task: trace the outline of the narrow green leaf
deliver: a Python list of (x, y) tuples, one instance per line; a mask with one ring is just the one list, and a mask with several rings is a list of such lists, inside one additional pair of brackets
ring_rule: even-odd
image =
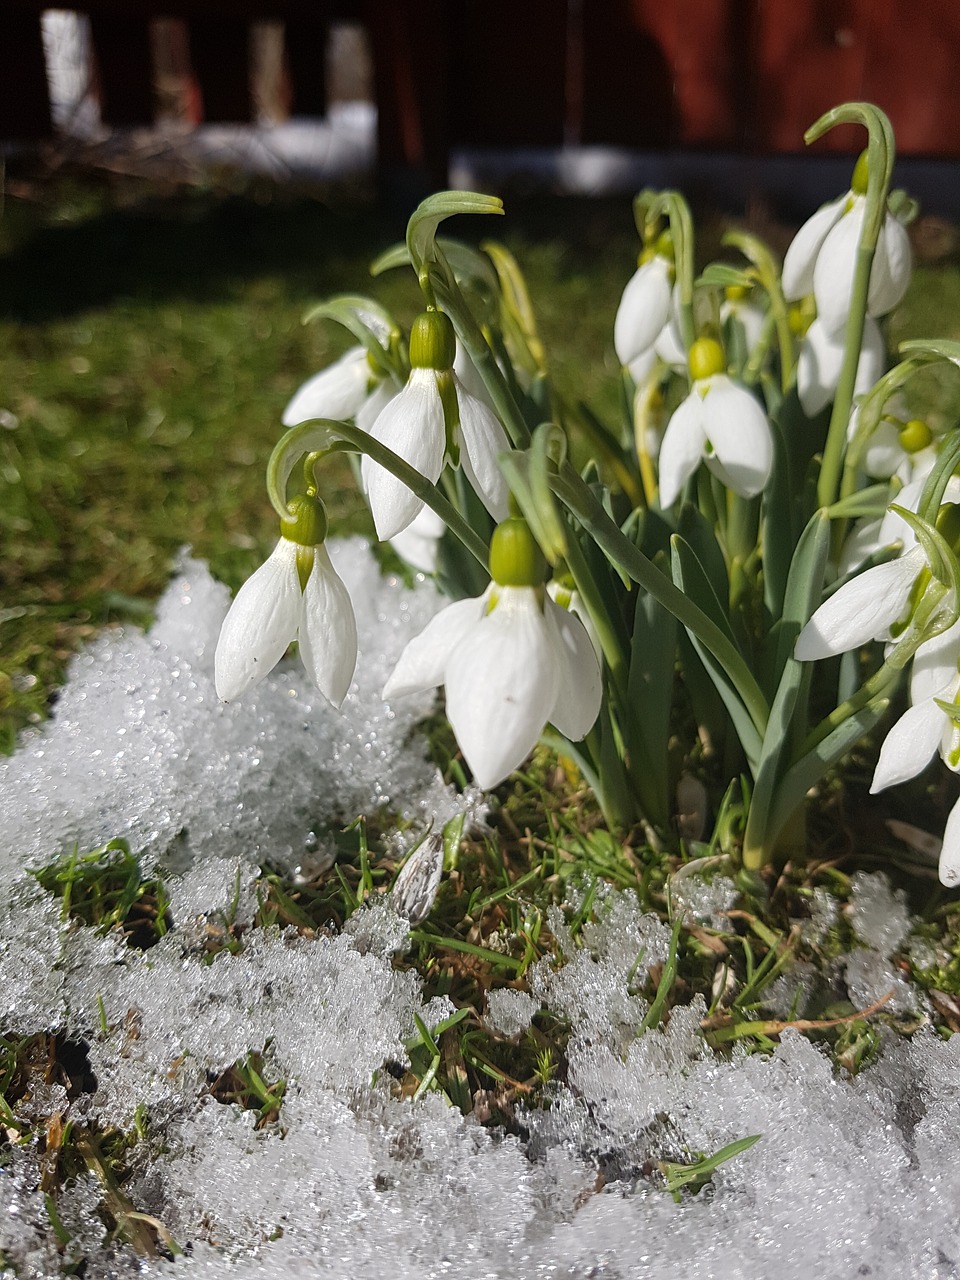
[(478, 193), (451, 190), (435, 193), (422, 202), (414, 212), (408, 223), (406, 241), (413, 265), (418, 272), (426, 263), (436, 262), (436, 232), (441, 222), (447, 218), (459, 214), (503, 214), (503, 202), (498, 198)]

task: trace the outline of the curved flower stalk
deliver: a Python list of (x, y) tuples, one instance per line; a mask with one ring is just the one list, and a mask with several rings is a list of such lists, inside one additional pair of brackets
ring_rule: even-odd
[(492, 583), (480, 597), (458, 601), (441, 611), (405, 649), (384, 688), (382, 697), (389, 699), (443, 685), (446, 692), (446, 714), (478, 785), (487, 790), (505, 779), (531, 752), (548, 722), (573, 741), (584, 737), (599, 715), (601, 696), (600, 667), (591, 641), (578, 617), (554, 604), (543, 589), (544, 562), (524, 520), (512, 517), (498, 526), (491, 544)]
[[(812, 418), (832, 401), (839, 383), (843, 367), (845, 347), (842, 335), (831, 334), (819, 317), (809, 327), (801, 344), (797, 366), (797, 392), (805, 415)], [(865, 319), (863, 341), (858, 362), (854, 387), (854, 395), (864, 395), (883, 375), (886, 355), (884, 341), (877, 323), (868, 316)]]
[(222, 625), (215, 655), (215, 679), (218, 696), (224, 701), (233, 701), (259, 682), (273, 669), (292, 641), (297, 640), (302, 663), (317, 689), (330, 704), (339, 709), (349, 688), (357, 663), (357, 626), (348, 591), (331, 564), (325, 545), (326, 517), (317, 498), (301, 497), (290, 502), (290, 518), (281, 522), (281, 536), (269, 559), (242, 585)]
[[(819, 318), (826, 333), (835, 337), (842, 335), (851, 306), (858, 248), (866, 214), (867, 176), (867, 155), (865, 151), (857, 162), (849, 193), (824, 206), (803, 225), (790, 245), (784, 260), (782, 276), (784, 296), (792, 302), (813, 293)], [(882, 221), (871, 271), (867, 296), (867, 314), (872, 317), (884, 316), (901, 301), (910, 282), (912, 263), (910, 244), (906, 228), (888, 211)]]
[(703, 461), (717, 477), (742, 497), (750, 498), (761, 492), (769, 479), (773, 462), (773, 444), (769, 423), (763, 409), (753, 395), (726, 375), (723, 351), (716, 339), (701, 338), (694, 343), (690, 353), (691, 391), (669, 420), (661, 443), (659, 461), (660, 502), (663, 508), (669, 507), (678, 497), (686, 480)]
[[(411, 372), (405, 388), (386, 405), (368, 430), (371, 436), (390, 448), (433, 484), (439, 479), (446, 455), (461, 460), (468, 479), (495, 520), (507, 514), (507, 486), (497, 463), (498, 454), (509, 448), (505, 431), (487, 405), (468, 393), (454, 371), (455, 341), (452, 326), (443, 312), (426, 311), (414, 322), (410, 342)], [(362, 480), (379, 538), (389, 540), (408, 527), (423, 508), (423, 500), (383, 467), (364, 454), (361, 465)]]

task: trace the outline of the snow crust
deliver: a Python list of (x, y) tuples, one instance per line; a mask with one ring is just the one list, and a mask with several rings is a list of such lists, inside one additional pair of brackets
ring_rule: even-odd
[[(139, 1276), (168, 1280), (485, 1277), (491, 1280), (663, 1280), (954, 1277), (960, 1275), (960, 1107), (956, 1104), (960, 1036), (944, 1042), (922, 1026), (910, 1040), (890, 1036), (877, 1062), (851, 1080), (800, 1034), (786, 1030), (774, 1054), (714, 1053), (701, 1035), (702, 1002), (674, 1010), (668, 1025), (643, 1032), (642, 974), (667, 959), (670, 931), (628, 892), (598, 891), (595, 915), (574, 938), (566, 911), (554, 908), (549, 922), (566, 962), (541, 961), (528, 973), (528, 992), (491, 992), (486, 1018), (505, 1035), (522, 1035), (541, 1007), (572, 1024), (565, 1078), (553, 1085), (550, 1108), (518, 1115), (517, 1136), (483, 1127), (429, 1092), (414, 1103), (393, 1097), (391, 1065), (407, 1063), (417, 1015), (431, 1028), (454, 1010), (447, 998), (426, 999), (418, 975), (393, 967), (408, 930), (384, 898), (358, 912), (337, 936), (249, 929), (237, 954), (204, 955), (203, 934), (240, 888), (238, 917), (250, 919), (258, 864), (324, 859), (331, 826), (377, 806), (441, 822), (463, 808), (476, 819), (482, 799), (445, 789), (412, 731), (430, 699), (382, 707), (377, 693), (401, 646), (439, 606), (433, 591), (382, 579), (363, 546), (346, 542), (333, 557), (357, 601), (363, 658), (342, 717), (326, 709), (293, 663), (276, 672), (251, 699), (223, 708), (212, 694), (212, 649), (228, 596), (200, 564), (187, 560), (164, 598), (149, 636), (130, 630), (103, 637), (75, 662), (52, 723), (0, 766), (0, 1035), (53, 1029), (86, 1046), (95, 1085), (70, 1103), (56, 1085), (21, 1104), (81, 1125), (144, 1126), (123, 1192), (139, 1211), (159, 1219), (187, 1254), (145, 1261), (107, 1234), (97, 1211), (104, 1189), (87, 1173), (61, 1193), (56, 1209), (71, 1242), (58, 1247), (39, 1188), (43, 1154), (33, 1146), (4, 1146), (0, 1172), (0, 1276), (51, 1277), (86, 1256), (85, 1278)], [(174, 927), (145, 953), (60, 919), (59, 906), (24, 871), (78, 842), (82, 850), (121, 834), (167, 879)], [(847, 994), (886, 981), (910, 930), (906, 908), (879, 874), (857, 879), (849, 915), (862, 942)], [(249, 1052), (262, 1055), (264, 1079), (288, 1082), (279, 1120), (257, 1130), (254, 1113), (212, 1098), (209, 1080)], [(762, 1140), (717, 1170), (709, 1187), (676, 1203), (650, 1176), (659, 1160), (683, 1162), (755, 1133)], [(703, 920), (730, 906), (730, 882), (687, 888), (686, 910)], [(897, 970), (907, 1002), (922, 1023), (922, 1003)], [(830, 927), (822, 902), (815, 927)]]

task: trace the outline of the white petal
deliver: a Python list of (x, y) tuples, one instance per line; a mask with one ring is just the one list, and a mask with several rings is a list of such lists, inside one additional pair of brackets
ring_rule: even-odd
[(533, 588), (500, 588), (496, 606), (463, 639), (450, 656), (446, 676), (446, 711), (459, 744), (480, 788), (494, 787), (520, 765), (534, 747), (555, 706), (560, 679), (560, 663)]
[(340, 359), (302, 384), (286, 406), (282, 418), (283, 425), (290, 427), (314, 418), (327, 418), (342, 420), (353, 417), (366, 399), (371, 376), (365, 348), (359, 346), (348, 349)]
[(866, 474), (875, 478), (888, 479), (897, 473), (904, 461), (905, 455), (899, 439), (899, 428), (895, 423), (882, 421), (871, 434), (863, 455), (863, 464)]
[(826, 237), (843, 213), (847, 196), (823, 206), (800, 228), (785, 255), (782, 272), (782, 284), (784, 295), (788, 300), (798, 300), (813, 292), (813, 276), (816, 260)]
[(845, 538), (837, 567), (837, 578), (843, 578), (852, 572), (883, 545), (879, 538), (881, 520), (859, 520)]
[(382, 695), (385, 700), (436, 687), (444, 683), (447, 665), (452, 652), (479, 623), (483, 615), (490, 589), (482, 597), (464, 599), (451, 604), (434, 616), (423, 631), (406, 645), (393, 672), (385, 684)]
[(889, 629), (905, 612), (912, 586), (925, 561), (922, 550), (917, 547), (895, 560), (869, 569), (843, 585), (819, 607), (801, 632), (795, 647), (794, 656), (801, 661), (815, 660), (839, 654), (856, 648), (870, 640), (884, 638)]
[(854, 394), (859, 396), (867, 393), (882, 376), (886, 365), (886, 347), (880, 328), (868, 314), (865, 318), (864, 328), (854, 387)]
[[(432, 370), (414, 369), (411, 374), (406, 387), (386, 405), (371, 429), (370, 435), (390, 448), (430, 481), (435, 483), (442, 469), (445, 445), (443, 412), (435, 374)], [(379, 539), (387, 540), (409, 525), (422, 508), (423, 502), (396, 477), (364, 455), (361, 465), (362, 480)]]
[(392, 379), (386, 379), (377, 384), (367, 397), (355, 414), (356, 425), (369, 434), (374, 424), (381, 413), (392, 400), (400, 393)]
[(444, 522), (430, 507), (424, 505), (411, 524), (397, 535), (390, 539), (390, 544), (403, 560), (424, 573), (435, 573), (437, 566), (439, 543), (446, 529)]
[(910, 698), (916, 704), (928, 698), (939, 697), (952, 700), (958, 676), (958, 661), (960, 657), (960, 620), (945, 631), (920, 646), (913, 658), (910, 682)]
[(868, 300), (869, 313), (873, 316), (883, 316), (897, 306), (905, 294), (910, 282), (912, 267), (912, 253), (908, 233), (899, 221), (888, 212), (884, 220), (871, 273)]
[(708, 466), (738, 495), (749, 498), (761, 492), (768, 481), (773, 463), (773, 442), (769, 423), (762, 407), (749, 391), (733, 382), (725, 374), (711, 377), (702, 397), (702, 429), (714, 456), (707, 450), (705, 455)]
[(666, 427), (660, 449), (659, 462), (660, 508), (665, 509), (672, 505), (679, 495), (685, 482), (699, 465), (705, 444), (705, 438), (702, 425), (702, 403), (695, 388), (675, 410)]
[(297, 545), (281, 537), (271, 555), (240, 588), (222, 625), (215, 656), (215, 680), (218, 697), (231, 702), (265, 677), (281, 658), (296, 634), (302, 611), (303, 598), (296, 566)]
[[(844, 354), (844, 336), (842, 331), (838, 334), (830, 334), (819, 317), (809, 328), (801, 346), (797, 369), (797, 391), (806, 417), (812, 417), (833, 400), (841, 373)], [(882, 374), (885, 362), (885, 345), (878, 326), (870, 317), (866, 317), (855, 387), (855, 394), (863, 394), (872, 387)]]
[(457, 380), (457, 390), (459, 410), (463, 468), (472, 486), (481, 498), (488, 512), (499, 522), (509, 515), (508, 486), (500, 470), (497, 460), (499, 454), (508, 451), (510, 446), (504, 428), (485, 403), (471, 395)]
[(300, 657), (309, 676), (324, 697), (335, 707), (340, 707), (351, 684), (357, 663), (357, 627), (353, 607), (347, 588), (332, 566), (325, 545), (315, 547), (314, 566), (304, 591), (302, 615), (298, 635)]
[(458, 340), (453, 368), (457, 377), (469, 394), (483, 402), (489, 408), (493, 411), (493, 405), (483, 379), (469, 354)]
[(944, 713), (931, 698), (909, 708), (892, 727), (883, 742), (870, 790), (875, 793), (914, 777), (924, 769), (934, 757), (940, 744), (945, 718)]
[(653, 371), (657, 363), (658, 357), (655, 347), (651, 347), (631, 361), (627, 367), (629, 373), (637, 387), (642, 386)]
[(624, 289), (615, 319), (614, 332), (614, 346), (621, 365), (628, 366), (640, 355), (653, 345), (670, 316), (672, 298), (671, 265), (664, 257), (656, 256), (639, 267)]
[(951, 809), (945, 828), (939, 864), (939, 878), (942, 884), (950, 888), (956, 887), (960, 882), (960, 800)]
[(827, 236), (818, 255), (814, 270), (814, 293), (818, 316), (827, 332), (841, 337), (849, 314), (859, 241), (862, 230), (865, 206), (862, 200), (858, 200), (850, 211), (842, 216)]
[(679, 371), (687, 372), (687, 353), (682, 341), (679, 326), (675, 319), (671, 319), (662, 329), (654, 344), (654, 352), (665, 364)]
[(549, 719), (562, 734), (574, 741), (582, 739), (592, 727), (599, 713), (602, 693), (601, 670), (593, 644), (585, 627), (577, 616), (548, 599), (545, 605), (544, 616), (559, 658), (560, 676), (558, 695)]

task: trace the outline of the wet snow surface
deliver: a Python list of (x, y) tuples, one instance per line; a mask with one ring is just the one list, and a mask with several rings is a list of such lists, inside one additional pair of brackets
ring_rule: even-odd
[[(404, 1062), (416, 1015), (433, 1027), (453, 1010), (447, 999), (424, 1000), (418, 975), (393, 968), (392, 954), (405, 947), (405, 926), (383, 900), (354, 916), (339, 937), (248, 930), (241, 953), (203, 962), (202, 931), (238, 896), (239, 919), (250, 918), (260, 862), (293, 869), (329, 855), (330, 831), (340, 822), (383, 807), (420, 821), (482, 815), (480, 796), (459, 797), (441, 784), (413, 730), (430, 697), (383, 708), (377, 692), (400, 649), (438, 607), (435, 593), (383, 580), (362, 543), (341, 543), (334, 557), (358, 604), (363, 650), (357, 678), (340, 717), (324, 707), (292, 661), (240, 704), (222, 708), (213, 693), (212, 648), (229, 597), (200, 564), (187, 560), (166, 594), (148, 637), (132, 629), (106, 635), (75, 661), (52, 723), (0, 766), (0, 1033), (57, 1030), (88, 1045), (94, 1088), (69, 1104), (58, 1085), (22, 1104), (41, 1114), (131, 1129), (137, 1109), (148, 1136), (135, 1147), (124, 1193), (137, 1209), (158, 1219), (188, 1253), (174, 1261), (141, 1261), (125, 1244), (107, 1241), (97, 1210), (104, 1192), (92, 1175), (82, 1176), (58, 1197), (59, 1216), (72, 1241), (59, 1251), (40, 1189), (41, 1153), (34, 1146), (0, 1146), (0, 1276), (51, 1277), (85, 1255), (85, 1278), (138, 1275), (174, 1280), (270, 1278), (593, 1277), (943, 1278), (960, 1276), (959, 1037), (945, 1043), (926, 1030), (887, 1042), (878, 1062), (850, 1080), (798, 1033), (786, 1032), (774, 1055), (714, 1055), (699, 1032), (702, 1004), (675, 1011), (666, 1029), (636, 1034), (646, 1006), (633, 992), (638, 953), (649, 967), (666, 957), (670, 933), (628, 893), (606, 892), (579, 945), (567, 937), (564, 968), (540, 962), (529, 975), (530, 992), (494, 992), (487, 1019), (505, 1034), (520, 1034), (543, 1005), (572, 1023), (568, 1077), (548, 1110), (525, 1116), (523, 1140), (481, 1127), (429, 1092), (417, 1103), (391, 1098), (387, 1061)], [(57, 903), (23, 872), (78, 844), (82, 851), (120, 835), (166, 878), (175, 925), (156, 947), (141, 953), (81, 926), (62, 927)], [(854, 1000), (866, 1003), (893, 988), (898, 1007), (923, 1012), (922, 1000), (890, 963), (909, 933), (909, 917), (881, 875), (858, 878), (850, 915), (862, 945), (841, 976)], [(257, 1131), (254, 1114), (214, 1100), (207, 1081), (250, 1051), (263, 1054), (265, 1078), (288, 1081), (279, 1121)], [(650, 1158), (683, 1159), (755, 1133), (762, 1140), (715, 1172), (711, 1187), (678, 1203), (643, 1176)], [(730, 884), (684, 883), (684, 910), (702, 920), (728, 905)], [(802, 980), (778, 993), (787, 1009), (803, 998)], [(556, 909), (550, 926), (563, 937), (564, 917)]]

